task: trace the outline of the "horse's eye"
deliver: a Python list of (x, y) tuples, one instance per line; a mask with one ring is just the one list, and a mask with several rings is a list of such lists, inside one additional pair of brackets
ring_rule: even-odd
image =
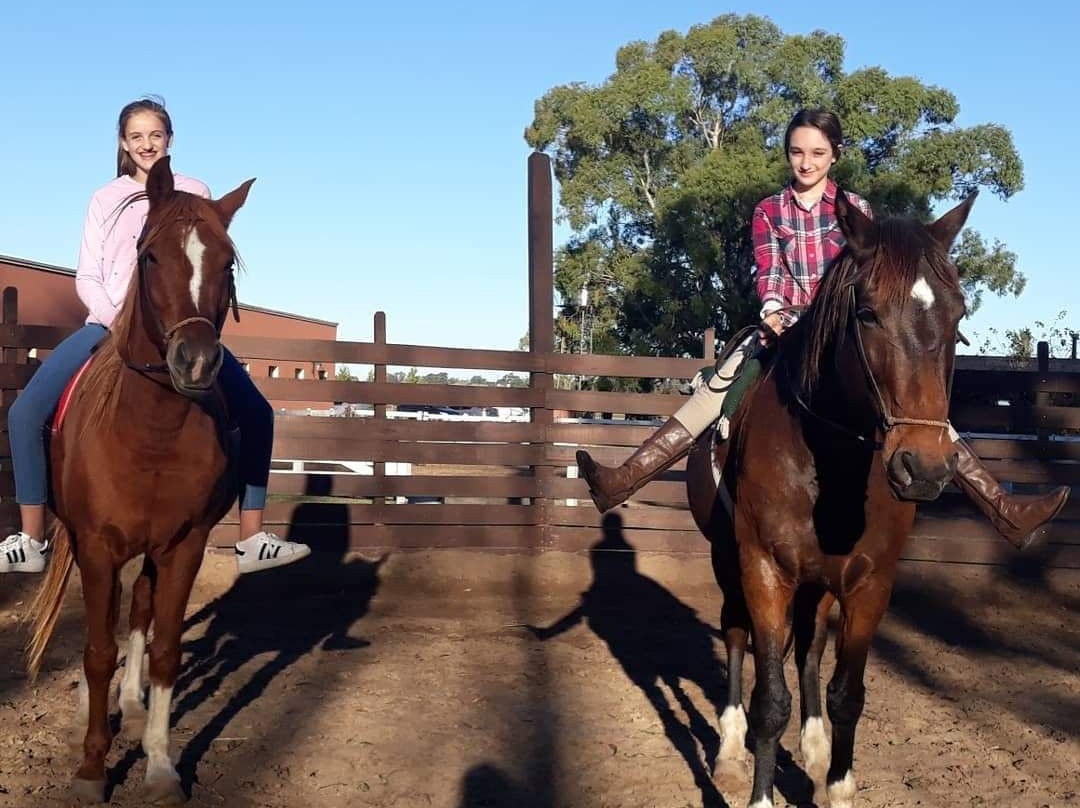
[(861, 307), (857, 310), (856, 315), (863, 324), (875, 325), (879, 324), (879, 321), (873, 309), (866, 307)]

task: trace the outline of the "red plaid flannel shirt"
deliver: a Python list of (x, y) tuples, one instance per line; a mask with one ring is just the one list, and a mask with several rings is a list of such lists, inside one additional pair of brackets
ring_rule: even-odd
[[(752, 231), (756, 269), (756, 288), (763, 305), (762, 316), (781, 306), (805, 306), (811, 303), (821, 277), (845, 246), (845, 239), (839, 228), (835, 212), (836, 184), (830, 179), (820, 200), (808, 209), (799, 202), (789, 184), (780, 192), (759, 202), (754, 211)], [(870, 217), (872, 212), (867, 202), (854, 194), (845, 191), (847, 197)]]

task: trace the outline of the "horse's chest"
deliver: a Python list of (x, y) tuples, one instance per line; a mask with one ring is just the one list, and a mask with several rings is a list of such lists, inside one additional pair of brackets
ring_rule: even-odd
[(172, 535), (182, 524), (201, 524), (218, 508), (228, 467), (226, 457), (213, 431), (199, 430), (174, 432), (117, 428), (109, 438), (108, 464), (102, 462), (103, 453), (91, 445), (77, 447), (67, 462), (66, 476), (70, 484), (64, 486), (64, 504), (87, 516), (90, 523), (129, 535)]

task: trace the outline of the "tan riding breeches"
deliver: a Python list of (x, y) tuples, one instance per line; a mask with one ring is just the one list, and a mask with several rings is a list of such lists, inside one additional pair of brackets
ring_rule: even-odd
[(722, 414), (722, 408), (729, 387), (737, 375), (738, 369), (758, 338), (758, 333), (754, 332), (738, 346), (719, 368), (717, 373), (712, 379), (701, 383), (686, 402), (673, 416), (681, 424), (696, 438), (705, 432), (708, 427)]

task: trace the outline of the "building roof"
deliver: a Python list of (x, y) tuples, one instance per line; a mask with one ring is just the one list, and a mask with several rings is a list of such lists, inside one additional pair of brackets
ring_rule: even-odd
[[(73, 269), (0, 254), (0, 264), (6, 264), (18, 267), (68, 276), (74, 278), (76, 273)], [(239, 302), (240, 309), (248, 311), (284, 317), (320, 325), (337, 327), (339, 323), (314, 318), (302, 315), (252, 305)]]

